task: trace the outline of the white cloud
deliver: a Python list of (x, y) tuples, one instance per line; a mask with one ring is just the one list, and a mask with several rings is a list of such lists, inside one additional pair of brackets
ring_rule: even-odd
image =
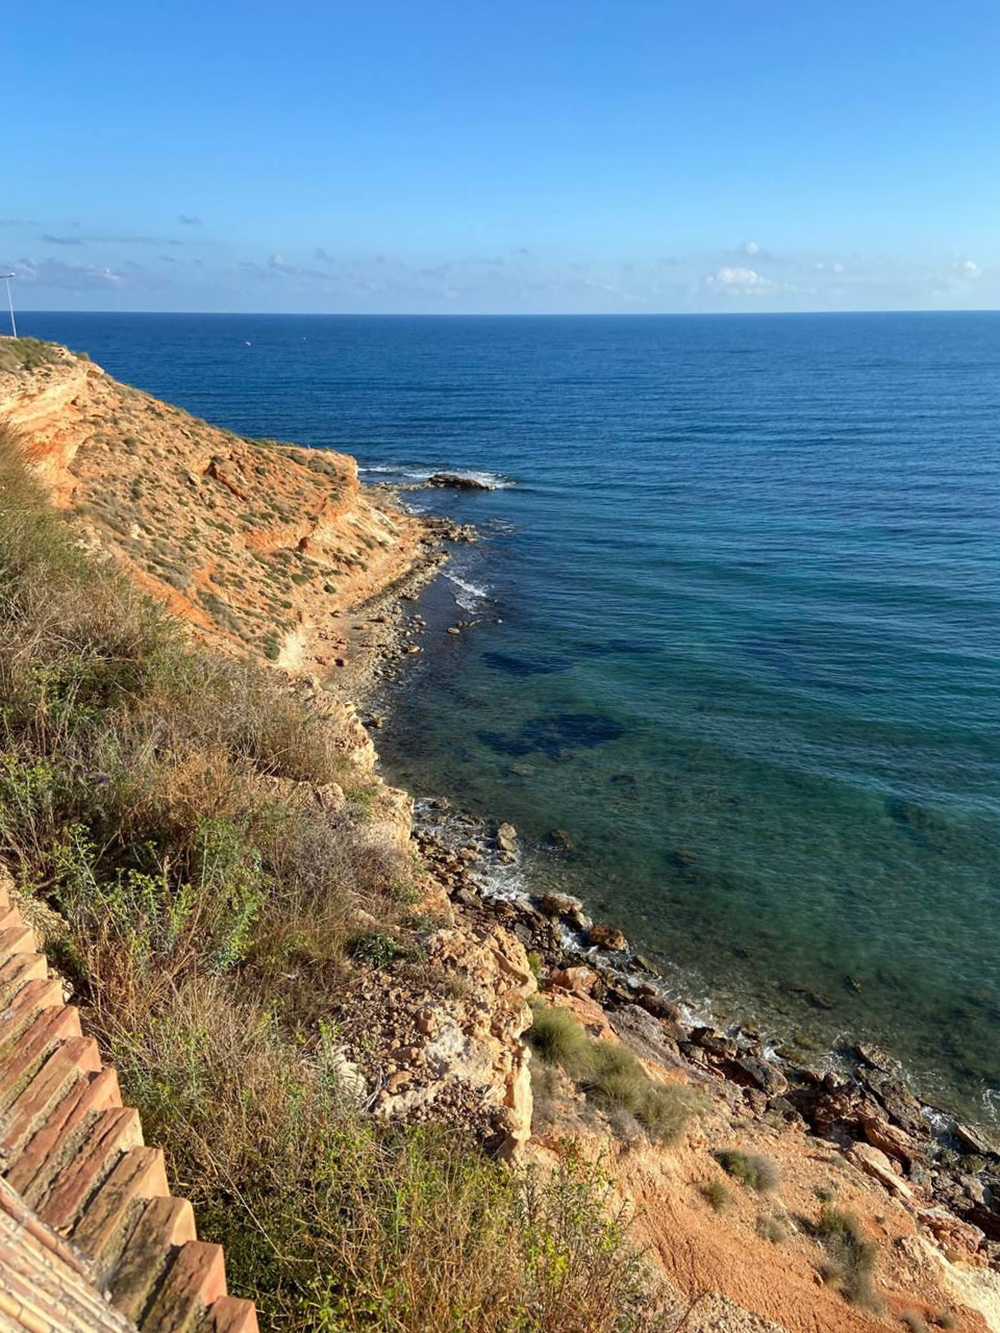
[(774, 290), (777, 284), (758, 271), (746, 267), (726, 265), (706, 277), (705, 282), (710, 289), (736, 295), (758, 295)]
[(124, 281), (122, 276), (108, 267), (101, 268), (83, 263), (68, 263), (47, 258), (37, 262), (28, 257), (11, 266), (19, 280), (43, 287), (76, 292), (117, 286)]
[(967, 259), (959, 265), (959, 272), (965, 277), (974, 279), (982, 276), (982, 270), (978, 263), (970, 259)]
[(761, 246), (755, 241), (749, 240), (741, 247), (742, 252), (750, 256), (761, 254)]

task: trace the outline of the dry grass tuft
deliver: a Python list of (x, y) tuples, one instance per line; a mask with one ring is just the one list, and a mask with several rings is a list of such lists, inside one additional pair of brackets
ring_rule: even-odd
[(775, 1190), (780, 1186), (780, 1177), (776, 1164), (769, 1158), (757, 1155), (748, 1155), (736, 1150), (720, 1150), (713, 1155), (727, 1173), (746, 1187), (766, 1194)]
[(850, 1303), (873, 1312), (881, 1312), (883, 1304), (874, 1287), (873, 1280), (877, 1259), (877, 1244), (866, 1237), (857, 1216), (847, 1211), (827, 1206), (822, 1212), (815, 1231), (828, 1250), (828, 1258), (820, 1267), (820, 1274), (825, 1282), (839, 1290)]

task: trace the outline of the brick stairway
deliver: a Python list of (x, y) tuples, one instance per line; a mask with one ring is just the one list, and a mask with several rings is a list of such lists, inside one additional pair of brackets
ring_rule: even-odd
[[(258, 1333), (254, 1304), (228, 1295), (222, 1247), (197, 1240), (192, 1205), (169, 1194), (162, 1150), (144, 1146), (138, 1112), (122, 1105), (115, 1069), (102, 1067), (96, 1040), (82, 1035), (78, 1009), (64, 1004), (60, 980), (49, 977), (46, 961), (10, 896), (5, 877), (0, 879), (0, 1331), (139, 1329), (144, 1333)], [(107, 1322), (85, 1321), (101, 1310)]]

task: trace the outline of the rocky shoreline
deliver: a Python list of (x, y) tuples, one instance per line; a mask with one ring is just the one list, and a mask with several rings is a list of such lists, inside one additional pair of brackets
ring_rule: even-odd
[[(450, 556), (446, 544), (468, 544), (479, 540), (479, 532), (471, 525), (458, 523), (447, 517), (421, 514), (422, 533), (419, 556), (403, 576), (358, 607), (341, 615), (337, 627), (340, 649), (332, 664), (336, 668), (322, 680), (323, 687), (353, 704), (365, 717), (366, 724), (378, 728), (382, 723), (381, 713), (370, 704), (378, 686), (397, 680), (404, 665), (423, 651), (419, 641), (427, 627), (422, 617), (410, 609), (422, 590), (436, 577)], [(400, 508), (399, 488), (382, 483), (368, 489), (383, 509)]]
[(460, 822), (469, 837), (457, 848), (442, 832), (451, 812), (447, 801), (430, 801), (429, 818), (417, 836), (423, 858), (454, 901), (497, 920), (519, 938), (535, 962), (542, 985), (583, 995), (601, 1005), (613, 1027), (628, 1029), (646, 1045), (656, 1061), (717, 1092), (736, 1110), (768, 1123), (798, 1124), (835, 1146), (898, 1198), (945, 1248), (966, 1260), (1000, 1270), (1000, 1136), (985, 1128), (961, 1123), (916, 1099), (896, 1062), (876, 1046), (860, 1043), (844, 1048), (842, 1070), (816, 1069), (768, 1046), (760, 1032), (739, 1025), (722, 1030), (691, 1019), (658, 988), (656, 966), (632, 951), (622, 931), (589, 918), (581, 901), (563, 893), (491, 897), (482, 869), (514, 855), (515, 830), (462, 815)]

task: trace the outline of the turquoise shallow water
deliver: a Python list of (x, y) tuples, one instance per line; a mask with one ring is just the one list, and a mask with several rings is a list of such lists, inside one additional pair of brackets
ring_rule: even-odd
[[(876, 1036), (905, 1060), (924, 1093), (977, 1115), (1000, 1119), (1000, 539), (1000, 315), (976, 314), (575, 319), (364, 319), (301, 317), (95, 316), (25, 315), (23, 330), (84, 347), (111, 372), (234, 429), (353, 451), (376, 478), (408, 479), (442, 468), (490, 473), (505, 484), (491, 494), (412, 496), (484, 527), (488, 540), (460, 551), (426, 600), (432, 630), (379, 745), (394, 776), (512, 822), (539, 843), (554, 826), (573, 835), (572, 856), (538, 852), (534, 874), (564, 877), (662, 963), (677, 992), (826, 1047), (843, 1034)], [(458, 640), (442, 632), (459, 615), (478, 623)]]

